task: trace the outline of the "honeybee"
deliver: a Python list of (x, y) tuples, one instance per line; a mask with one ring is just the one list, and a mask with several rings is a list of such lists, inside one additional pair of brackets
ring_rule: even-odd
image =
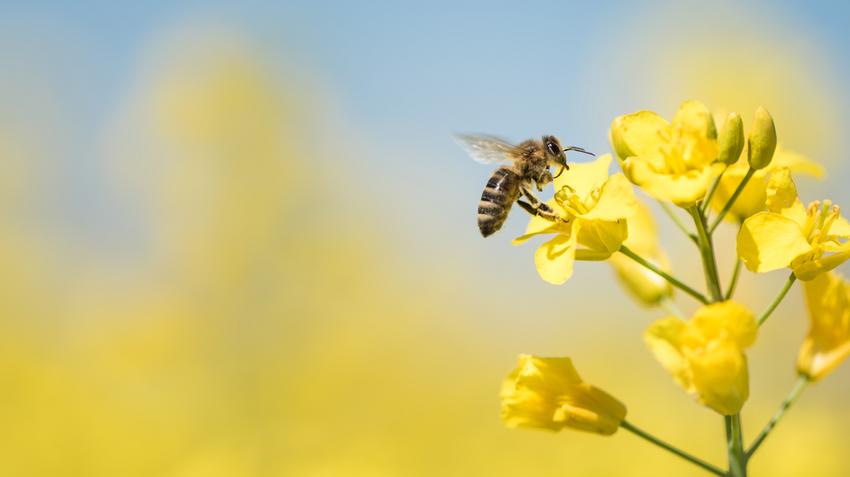
[[(490, 236), (502, 227), (514, 202), (518, 204), (531, 215), (537, 215), (552, 221), (561, 220), (551, 207), (538, 199), (532, 191), (533, 186), (538, 192), (569, 168), (566, 157), (566, 152), (573, 151), (594, 155), (582, 148), (573, 146), (563, 149), (558, 138), (552, 135), (544, 135), (541, 140), (530, 139), (515, 145), (494, 136), (482, 135), (457, 135), (458, 139), (475, 161), (488, 164), (502, 162), (512, 162), (496, 169), (487, 182), (478, 205), (477, 223), (483, 237)], [(559, 173), (553, 177), (549, 166), (559, 167)]]

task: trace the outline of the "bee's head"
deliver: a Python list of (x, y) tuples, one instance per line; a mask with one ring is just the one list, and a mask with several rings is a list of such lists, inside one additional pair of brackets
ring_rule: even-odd
[(546, 156), (550, 165), (555, 165), (561, 168), (556, 177), (560, 175), (564, 171), (569, 169), (566, 159), (566, 151), (575, 151), (594, 156), (594, 154), (580, 147), (572, 146), (563, 149), (559, 141), (554, 135), (548, 135), (543, 137), (543, 143)]
[(562, 148), (559, 139), (552, 135), (545, 135), (542, 140), (544, 148), (544, 151), (550, 165), (560, 166), (565, 169), (569, 169), (569, 168), (566, 162), (566, 155)]

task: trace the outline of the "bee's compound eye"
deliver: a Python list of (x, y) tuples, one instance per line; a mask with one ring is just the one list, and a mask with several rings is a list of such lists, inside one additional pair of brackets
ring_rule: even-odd
[(553, 143), (552, 142), (548, 142), (547, 144), (548, 152), (554, 156), (559, 156), (560, 152), (559, 148)]

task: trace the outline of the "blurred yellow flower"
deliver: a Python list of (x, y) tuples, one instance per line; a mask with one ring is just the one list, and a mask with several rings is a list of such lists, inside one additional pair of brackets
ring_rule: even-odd
[[(650, 306), (656, 306), (663, 298), (672, 296), (673, 288), (668, 281), (627, 256), (620, 254), (615, 254), (610, 257), (610, 263), (614, 269), (617, 277), (626, 290), (640, 303)], [(627, 220), (628, 238), (623, 243), (638, 255), (669, 273), (670, 269), (668, 260), (665, 254), (658, 244), (657, 229), (649, 208), (643, 203), (638, 200), (635, 215)]]
[(782, 169), (773, 175), (768, 183), (766, 203), (767, 211), (757, 213), (744, 221), (737, 237), (737, 253), (749, 270), (762, 273), (790, 266), (798, 279), (810, 280), (820, 273), (834, 268), (850, 258), (850, 242), (840, 240), (850, 238), (850, 223), (840, 215), (840, 209), (829, 201), (815, 201), (805, 208), (797, 196), (795, 185), (788, 169)]
[[(786, 168), (792, 172), (810, 176), (820, 179), (824, 174), (823, 167), (800, 154), (785, 149), (778, 147), (770, 164), (766, 167), (755, 172), (727, 213), (725, 219), (736, 222), (740, 222), (753, 215), (765, 209), (766, 193), (769, 178), (774, 172)], [(724, 207), (748, 171), (749, 165), (746, 154), (740, 155), (737, 161), (726, 169), (712, 198), (711, 205), (714, 210), (719, 211)]]
[(508, 427), (526, 427), (558, 431), (565, 427), (607, 435), (615, 433), (626, 416), (626, 407), (619, 401), (607, 393), (582, 381), (574, 367), (570, 358), (544, 358), (528, 355), (520, 355), (517, 366), (504, 381), (501, 392), (502, 406), (502, 418)]
[(722, 171), (723, 165), (714, 162), (718, 155), (717, 134), (712, 116), (704, 105), (696, 101), (687, 101), (682, 104), (670, 123), (652, 111), (643, 111), (619, 117), (613, 121), (610, 134), (613, 147), (622, 164), (626, 177), (656, 199), (670, 201), (682, 207), (688, 207), (704, 197), (710, 182)]
[(809, 332), (799, 351), (797, 365), (798, 371), (812, 380), (819, 380), (828, 374), (850, 355), (850, 283), (835, 271), (821, 274), (805, 284), (805, 296), (810, 322)]
[(525, 234), (512, 241), (516, 246), (537, 235), (552, 234), (557, 235), (539, 247), (535, 254), (535, 263), (540, 276), (549, 283), (563, 284), (572, 276), (574, 260), (605, 260), (620, 248), (628, 233), (626, 219), (634, 215), (637, 209), (637, 204), (632, 187), (622, 174), (617, 173), (609, 177), (608, 173), (612, 157), (606, 154), (589, 163), (573, 163), (568, 171), (555, 180), (556, 196), (547, 203), (562, 217), (563, 221), (554, 223), (539, 216), (533, 217), (527, 227)]
[(751, 312), (741, 305), (730, 301), (700, 307), (689, 321), (684, 321), (672, 316), (656, 321), (645, 331), (645, 340), (657, 359), (683, 389), (696, 396), (702, 404), (725, 416), (739, 412), (749, 395), (747, 359), (743, 351), (755, 342), (758, 326)]

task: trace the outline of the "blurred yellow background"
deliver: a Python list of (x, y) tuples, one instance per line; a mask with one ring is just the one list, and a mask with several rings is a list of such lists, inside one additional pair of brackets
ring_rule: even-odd
[[(499, 420), (498, 386), (519, 353), (571, 356), (583, 377), (626, 402), (631, 421), (719, 465), (726, 463), (722, 420), (681, 392), (644, 347), (641, 332), (660, 312), (633, 305), (604, 263), (581, 263), (569, 284), (555, 288), (536, 277), (531, 246), (509, 246), (526, 221), (515, 213), (504, 231), (485, 241), (478, 236), (472, 211), (490, 170), (469, 161), (450, 139), (453, 131), (503, 134), (515, 140), (550, 132), (597, 152), (607, 152), (607, 126), (615, 116), (648, 107), (670, 117), (678, 103), (693, 96), (720, 110), (739, 110), (748, 122), (757, 104), (771, 109), (784, 145), (826, 165), (826, 181), (801, 180), (804, 200), (826, 197), (850, 205), (843, 145), (849, 101), (841, 81), (850, 64), (840, 12), (781, 4), (647, 4), (498, 6), (295, 4), (271, 8), (255, 4), (114, 6), (8, 5), (1, 25), (0, 204), (2, 218), (0, 286), (0, 476), (188, 476), (703, 475), (700, 471), (623, 432), (609, 438), (566, 431), (558, 434), (504, 429)], [(848, 475), (849, 365), (809, 389), (753, 461), (752, 476)], [(748, 441), (761, 428), (793, 382), (795, 353), (807, 327), (800, 290), (796, 288), (764, 330), (749, 357), (753, 391), (743, 419)], [(689, 283), (702, 286), (697, 256), (663, 215), (655, 214), (674, 270)], [(782, 285), (783, 272), (758, 278), (745, 271), (739, 291), (742, 301), (759, 311)], [(733, 263), (731, 227), (719, 234), (721, 277), (728, 277)]]

